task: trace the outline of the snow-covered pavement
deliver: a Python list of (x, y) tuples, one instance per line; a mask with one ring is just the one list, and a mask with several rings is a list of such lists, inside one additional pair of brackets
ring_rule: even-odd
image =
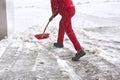
[[(85, 47), (85, 49), (87, 53), (88, 54), (79, 60), (81, 61), (75, 62), (71, 61), (71, 57), (75, 55), (75, 53), (74, 49), (70, 49), (72, 45), (70, 45), (70, 41), (69, 41), (66, 36), (65, 43), (65, 47), (62, 49), (55, 48), (53, 45), (53, 42), (56, 37), (56, 33), (55, 35), (53, 31), (48, 39), (38, 40), (33, 37), (34, 33), (32, 33), (33, 31), (37, 32), (37, 31), (40, 26), (34, 26), (26, 31), (16, 35), (12, 38), (10, 45), (8, 45), (1, 57), (0, 60), (0, 79), (3, 80), (48, 80), (118, 80), (120, 79), (119, 74), (120, 76), (120, 70), (119, 72), (120, 67), (119, 63), (117, 64), (111, 63), (111, 61), (106, 60), (106, 58), (101, 57), (100, 54), (102, 55), (106, 54), (99, 49), (97, 44), (94, 46), (95, 43), (96, 40), (92, 39), (90, 39), (90, 40), (94, 40), (94, 42), (92, 45), (89, 41), (88, 39), (87, 43), (86, 40), (84, 41), (83, 42), (84, 45), (90, 45), (91, 47), (91, 48), (89, 48)], [(119, 57), (119, 53), (117, 56), (118, 57), (109, 55), (107, 56), (112, 58), (111, 59), (115, 58)], [(86, 37), (81, 31), (81, 35), (84, 36), (85, 39)], [(102, 42), (102, 41), (103, 40), (99, 41)]]
[[(81, 58), (79, 62), (73, 62), (71, 61), (71, 57), (74, 56), (74, 49), (70, 49), (71, 47), (69, 40), (66, 37), (65, 42), (65, 47), (62, 49), (58, 49), (53, 46), (53, 42), (57, 36), (53, 30), (51, 34), (49, 39), (38, 40), (33, 37), (34, 33), (34, 31), (37, 32), (41, 31), (39, 30), (40, 26), (34, 26), (26, 31), (19, 34), (15, 35), (14, 36), (10, 43), (10, 44), (2, 55), (0, 59), (0, 65), (1, 65), (0, 69), (1, 75), (1, 79), (6, 80), (26, 79), (27, 80), (50, 80), (48, 79), (55, 80), (84, 80), (82, 79), (89, 80), (99, 80), (97, 79), (104, 80), (118, 80), (119, 78), (120, 73), (119, 70), (120, 66), (119, 63), (111, 63), (114, 58), (115, 58), (118, 60), (119, 60), (119, 54), (117, 54), (117, 57), (113, 55), (108, 55), (108, 53), (104, 53), (105, 50), (101, 51), (102, 47), (98, 47), (100, 43), (103, 44), (104, 42), (104, 46), (108, 42), (101, 39), (100, 41), (99, 41), (93, 38), (87, 40), (86, 35), (85, 36), (84, 32), (79, 32), (81, 33), (80, 35), (86, 40), (82, 41), (86, 47), (87, 44), (87, 47), (85, 48), (88, 53), (85, 57)], [(106, 59), (108, 58), (109, 59), (111, 59), (111, 61), (107, 61)], [(86, 48), (89, 46), (91, 46), (91, 48)], [(106, 56), (107, 56), (107, 58), (102, 58)], [(96, 41), (98, 44), (95, 45)], [(93, 42), (94, 40), (94, 43), (91, 43), (91, 41)], [(99, 56), (102, 55), (103, 57)], [(56, 28), (53, 29), (56, 30)], [(118, 61), (114, 61), (117, 62), (119, 62)]]

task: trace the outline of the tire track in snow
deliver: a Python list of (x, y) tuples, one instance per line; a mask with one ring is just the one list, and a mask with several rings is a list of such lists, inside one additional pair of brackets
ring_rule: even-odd
[[(63, 58), (70, 63), (68, 64), (71, 65), (78, 76), (81, 76), (82, 80), (119, 80), (120, 78), (119, 76), (120, 74), (119, 68), (115, 65), (107, 61), (101, 57), (97, 55), (86, 52), (88, 53), (87, 55), (80, 59), (80, 61), (76, 62), (74, 62), (70, 60)], [(67, 55), (66, 57), (68, 57)]]
[[(66, 74), (65, 77), (62, 73), (62, 71), (60, 70), (55, 57), (51, 55), (49, 50), (47, 49), (46, 45), (44, 45), (46, 42), (43, 43), (42, 41), (38, 42), (40, 41), (36, 42), (36, 46), (40, 47), (39, 48), (39, 51), (37, 52), (39, 52), (35, 62), (35, 66), (34, 64), (32, 71), (35, 71), (37, 75), (36, 76), (37, 79), (44, 80), (49, 80), (47, 79), (56, 80), (69, 80)], [(33, 42), (34, 44), (34, 41)]]
[(8, 70), (14, 65), (18, 57), (19, 56), (15, 56), (19, 53), (17, 53), (18, 48), (16, 47), (14, 47), (10, 46), (14, 43), (9, 43), (4, 52), (2, 56), (1, 54), (0, 61), (0, 66), (1, 64), (0, 69), (1, 71)]
[[(64, 59), (64, 61), (68, 61), (70, 63), (66, 65), (69, 65), (70, 64), (73, 70), (75, 70), (76, 73), (75, 73), (78, 77), (79, 75), (81, 79), (88, 80), (106, 80), (104, 79), (109, 80), (118, 80), (120, 79), (119, 74), (120, 76), (120, 72), (118, 71), (119, 69), (118, 67), (104, 59), (105, 58), (98, 56), (100, 55), (91, 54), (90, 52), (90, 55), (88, 51), (87, 54), (88, 52), (87, 56), (81, 59), (80, 58), (80, 62), (71, 62), (68, 58), (68, 55), (64, 55), (64, 53), (62, 57), (61, 53), (63, 52), (66, 53), (70, 53), (69, 51), (65, 51), (63, 50), (59, 53), (58, 49), (55, 51), (54, 52), (55, 55), (60, 57), (60, 59)], [(70, 55), (69, 55), (70, 58), (72, 56)], [(65, 43), (68, 44), (70, 43)], [(59, 54), (56, 54), (57, 53)]]
[(53, 54), (52, 54), (57, 60), (57, 62), (60, 68), (64, 71), (68, 72), (69, 76), (70, 76), (70, 80), (82, 80), (82, 78), (76, 74), (73, 68), (67, 64), (66, 60), (63, 60), (61, 59), (57, 56)]
[[(57, 60), (58, 66), (60, 68), (60, 70), (62, 70), (62, 73), (64, 75), (64, 72), (65, 72), (65, 75), (68, 75), (69, 76), (69, 80), (82, 80), (82, 78), (80, 77), (80, 75), (77, 75), (74, 70), (70, 65), (69, 66), (66, 60), (63, 60), (56, 53), (58, 52), (54, 51), (55, 50), (55, 47), (51, 46), (51, 43), (47, 43), (48, 45), (41, 45), (44, 46), (48, 53), (48, 55), (50, 55), (53, 56)], [(51, 41), (51, 40), (50, 40)], [(51, 46), (51, 47), (50, 46)], [(58, 51), (59, 52), (59, 51)], [(68, 79), (67, 80), (68, 80)]]
[[(19, 71), (23, 70), (28, 71), (30, 70), (31, 71), (33, 66), (35, 62), (35, 60), (38, 54), (36, 51), (32, 50), (33, 44), (34, 43), (29, 43), (31, 42), (27, 43), (29, 42), (23, 42), (23, 44), (20, 51), (18, 52), (20, 53), (19, 57), (16, 62), (15, 65), (10, 69), (13, 71), (17, 71), (15, 70)], [(32, 46), (29, 46), (30, 45)], [(36, 52), (36, 53), (35, 54), (35, 52)], [(19, 68), (18, 69), (18, 67), (19, 67)]]

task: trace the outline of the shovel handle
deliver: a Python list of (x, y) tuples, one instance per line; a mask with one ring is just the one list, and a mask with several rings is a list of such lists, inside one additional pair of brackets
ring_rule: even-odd
[(44, 34), (50, 22), (49, 20), (48, 22), (44, 29), (43, 34)]
[(45, 27), (41, 37), (43, 38), (45, 32), (50, 22), (49, 20), (47, 24)]

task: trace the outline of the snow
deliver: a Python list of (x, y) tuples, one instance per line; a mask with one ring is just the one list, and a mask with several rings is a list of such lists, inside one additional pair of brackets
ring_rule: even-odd
[[(47, 74), (49, 74), (49, 75), (46, 79), (51, 76), (51, 77), (52, 79), (53, 75), (51, 75), (49, 71), (53, 71), (48, 69), (55, 69), (54, 71), (59, 71), (56, 73), (59, 75), (61, 74), (58, 72), (62, 72), (62, 80), (65, 76), (65, 80), (89, 80), (88, 78), (96, 80), (98, 79), (103, 80), (117, 80), (120, 78), (115, 76), (117, 76), (120, 74), (119, 71), (117, 71), (120, 67), (120, 53), (119, 55), (120, 49), (120, 37), (119, 39), (120, 31), (120, 0), (73, 0), (76, 8), (76, 13), (74, 17), (72, 19), (73, 24), (73, 28), (82, 46), (88, 54), (84, 57), (80, 59), (80, 62), (71, 62), (71, 57), (74, 56), (75, 51), (72, 45), (67, 36), (65, 36), (65, 48), (61, 49), (56, 49), (58, 48), (53, 47), (53, 43), (56, 42), (58, 26), (61, 16), (59, 15), (50, 23), (46, 32), (50, 32), (50, 37), (47, 39), (42, 40), (38, 40), (33, 36), (38, 33), (42, 33), (43, 30), (46, 25), (49, 18), (51, 16), (50, 3), (49, 1), (39, 0), (23, 0), (25, 1), (18, 0), (14, 0), (14, 7), (15, 29), (10, 31), (11, 35), (7, 38), (0, 41), (0, 56), (1, 60), (4, 59), (4, 56), (7, 52), (7, 55), (10, 48), (12, 50), (11, 53), (8, 57), (12, 57), (13, 54), (14, 58), (14, 60), (10, 59), (10, 60), (14, 62), (9, 62), (13, 65), (9, 66), (5, 66), (4, 68), (0, 67), (0, 72), (5, 68), (10, 69), (13, 71), (22, 71), (26, 70), (35, 71), (43, 71), (43, 73), (37, 75), (37, 77), (42, 79), (44, 74), (44, 70), (48, 70)], [(17, 53), (12, 53), (15, 49)], [(110, 78), (109, 74), (113, 76)], [(31, 58), (29, 59), (25, 58), (27, 57)], [(23, 63), (27, 63), (28, 64), (23, 64)], [(58, 76), (56, 75), (56, 77), (60, 77)], [(1, 61), (0, 64), (2, 64)], [(58, 65), (55, 64), (57, 63)], [(40, 65), (45, 65), (43, 66)]]

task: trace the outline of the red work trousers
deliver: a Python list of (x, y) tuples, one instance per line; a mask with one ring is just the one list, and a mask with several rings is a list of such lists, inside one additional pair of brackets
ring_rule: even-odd
[(59, 29), (57, 42), (59, 43), (63, 43), (64, 38), (64, 34), (66, 33), (68, 37), (71, 41), (73, 44), (76, 51), (81, 50), (81, 46), (78, 40), (77, 39), (75, 34), (72, 28), (71, 18), (74, 16), (75, 12), (75, 8), (73, 7), (71, 7), (65, 10), (62, 10), (59, 12), (62, 17), (60, 22), (59, 25)]

